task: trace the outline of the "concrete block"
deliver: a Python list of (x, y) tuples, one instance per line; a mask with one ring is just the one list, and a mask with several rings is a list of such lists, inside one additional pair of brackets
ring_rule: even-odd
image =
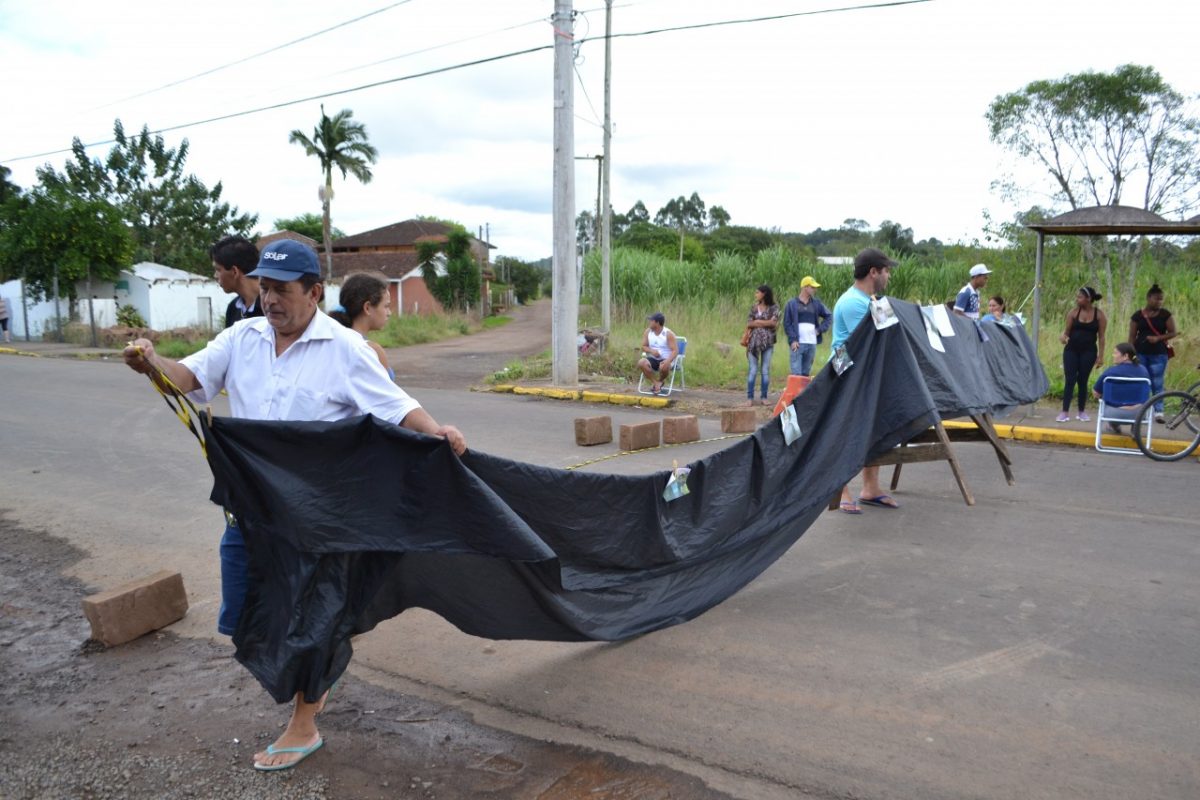
[(661, 430), (662, 426), (660, 421), (633, 424), (624, 424), (620, 426), (619, 435), (619, 446), (622, 451), (645, 449), (659, 446), (661, 439)]
[(757, 415), (754, 408), (740, 408), (738, 409), (726, 409), (721, 411), (721, 429), (723, 433), (751, 433), (757, 428)]
[(613, 440), (611, 416), (596, 416), (595, 417), (575, 418), (574, 423), (576, 444), (580, 446), (589, 446), (608, 443)]
[(685, 416), (665, 417), (662, 421), (662, 436), (664, 444), (677, 444), (698, 441), (700, 437), (700, 430), (698, 418), (693, 415), (684, 415)]
[(83, 610), (91, 626), (92, 638), (110, 647), (131, 641), (147, 633), (164, 627), (184, 617), (189, 607), (181, 573), (164, 570), (104, 592), (85, 598), (82, 602)]

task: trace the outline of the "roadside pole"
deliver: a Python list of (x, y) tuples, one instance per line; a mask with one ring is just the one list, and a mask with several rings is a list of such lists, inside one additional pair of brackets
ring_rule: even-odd
[(576, 249), (574, 197), (573, 114), (573, 17), (572, 0), (555, 0), (555, 10), (552, 22), (554, 41), (554, 154), (553, 217), (554, 239), (553, 255), (552, 340), (552, 381), (557, 386), (575, 386), (578, 382), (578, 280), (576, 270)]
[(611, 165), (611, 42), (612, 0), (605, 0), (606, 10), (605, 45), (603, 146), (602, 163), (601, 242), (601, 282), (602, 326), (606, 334), (611, 334), (611, 204), (610, 187)]

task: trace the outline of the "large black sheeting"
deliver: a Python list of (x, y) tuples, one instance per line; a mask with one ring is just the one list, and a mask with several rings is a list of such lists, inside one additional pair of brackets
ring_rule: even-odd
[(803, 437), (788, 447), (777, 419), (728, 448), (690, 464), (689, 494), (669, 503), (661, 497), (669, 472), (638, 476), (591, 474), (537, 466), (472, 451), (459, 460), (445, 443), (365, 416), (336, 423), (268, 422), (214, 418), (207, 447), (215, 482), (211, 498), (239, 516), (249, 552), (251, 588), (234, 638), (238, 658), (280, 703), (302, 690), (310, 701), (317, 699), (345, 668), (351, 656), (350, 637), (413, 606), (432, 610), (469, 634), (490, 638), (571, 641), (624, 639), (690, 620), (740, 590), (785, 552), (869, 459), (911, 438), (940, 418), (1031, 403), (1046, 391), (1046, 379), (1024, 330), (989, 326), (990, 342), (980, 342), (975, 323), (957, 317), (944, 354), (931, 349), (919, 307), (893, 300), (900, 324), (879, 332), (867, 318), (847, 343), (855, 365), (839, 377), (827, 365), (794, 404)]

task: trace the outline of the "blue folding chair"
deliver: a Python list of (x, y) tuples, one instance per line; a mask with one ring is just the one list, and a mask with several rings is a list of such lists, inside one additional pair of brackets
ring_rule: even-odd
[[(1136, 448), (1109, 446), (1103, 444), (1104, 428), (1107, 423), (1134, 426), (1138, 410), (1151, 396), (1151, 384), (1148, 378), (1122, 377), (1112, 376), (1104, 380), (1096, 421), (1095, 449), (1101, 452), (1141, 454), (1141, 450)], [(1153, 414), (1145, 414), (1142, 419), (1146, 429), (1143, 438), (1148, 448), (1152, 440)]]
[[(669, 380), (664, 382), (662, 390), (659, 392), (659, 396), (668, 396), (674, 391), (683, 391), (686, 387), (685, 383), (684, 362), (687, 344), (687, 337), (676, 336), (678, 351), (669, 373)], [(639, 382), (637, 390), (640, 394), (654, 394), (646, 385), (645, 374), (639, 376)], [(675, 388), (676, 376), (678, 375), (680, 385)]]

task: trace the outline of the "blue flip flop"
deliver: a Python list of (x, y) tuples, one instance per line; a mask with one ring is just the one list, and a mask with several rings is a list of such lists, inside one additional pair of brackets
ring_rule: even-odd
[(873, 498), (868, 498), (861, 495), (858, 499), (858, 503), (890, 509), (897, 509), (901, 506), (889, 495), (883, 494)]
[(285, 763), (274, 765), (265, 765), (255, 762), (253, 767), (258, 771), (280, 771), (293, 768), (322, 747), (324, 743), (323, 738), (319, 737), (315, 743), (307, 747), (276, 747), (270, 744), (266, 751), (267, 755), (287, 754), (291, 753), (300, 754), (293, 760)]

